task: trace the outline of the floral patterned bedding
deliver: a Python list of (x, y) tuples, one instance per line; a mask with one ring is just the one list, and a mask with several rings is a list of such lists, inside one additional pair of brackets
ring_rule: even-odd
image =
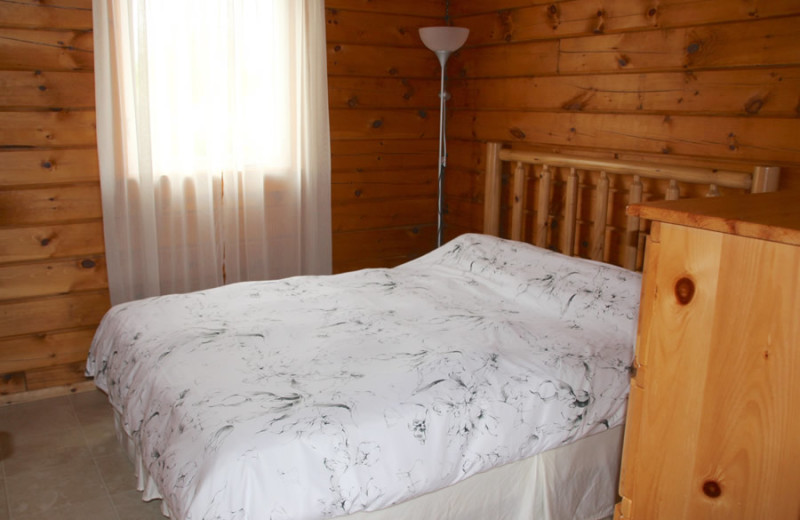
[(113, 306), (97, 331), (87, 362), (87, 373), (108, 396), (173, 516), (180, 519), (321, 519), (381, 508), (452, 484), (474, 474), (560, 446), (620, 424), (624, 419), (639, 300), (640, 275), (620, 268), (565, 256), (526, 244), (468, 233), (418, 259), (392, 269), (371, 269), (336, 275), (241, 283), (194, 293), (157, 297)]

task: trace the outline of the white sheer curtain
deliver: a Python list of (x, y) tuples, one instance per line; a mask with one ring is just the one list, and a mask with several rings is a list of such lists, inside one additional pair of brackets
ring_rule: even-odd
[(244, 280), (280, 278), (300, 274), (328, 274), (331, 269), (330, 175), (330, 143), (328, 119), (324, 0), (93, 0), (98, 141), (107, 262), (112, 304), (159, 294), (191, 291)]

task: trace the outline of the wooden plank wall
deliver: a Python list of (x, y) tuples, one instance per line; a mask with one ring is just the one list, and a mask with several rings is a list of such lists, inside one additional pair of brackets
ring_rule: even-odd
[(471, 28), (467, 46), (451, 60), (448, 71), (453, 81), (448, 131), (451, 144), (447, 186), (447, 237), (482, 229), (484, 141), (493, 140), (566, 152), (701, 165), (715, 164), (737, 169), (759, 162), (783, 166), (782, 187), (800, 190), (800, 0), (569, 0), (550, 2), (538, 0), (456, 0), (449, 5), (454, 24)]
[(420, 42), (418, 27), (443, 24), (445, 9), (445, 0), (326, 0), (330, 118), (332, 145), (332, 204), (334, 273), (367, 267), (396, 265), (434, 249), (436, 241), (437, 146), (439, 105), (439, 65), (436, 56)]
[(93, 54), (91, 0), (44, 0), (0, 3), (0, 394), (35, 394), (54, 387), (75, 387), (83, 382), (83, 365), (95, 327), (109, 306), (102, 228), (95, 130)]

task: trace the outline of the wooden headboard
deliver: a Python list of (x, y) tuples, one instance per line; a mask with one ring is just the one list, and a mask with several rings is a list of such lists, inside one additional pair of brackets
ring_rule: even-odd
[[(756, 166), (751, 172), (661, 164), (613, 159), (598, 159), (507, 148), (497, 142), (488, 142), (487, 148), (484, 213), (484, 233), (499, 235), (502, 221), (508, 238), (527, 241), (572, 256), (581, 256), (622, 266), (634, 270), (641, 270), (647, 225), (637, 217), (623, 215), (625, 205), (661, 198), (669, 200), (678, 199), (684, 189), (691, 196), (719, 196), (724, 191), (757, 193), (777, 190), (780, 172), (777, 166)], [(511, 175), (506, 192), (502, 181), (504, 171)], [(504, 163), (511, 163), (507, 170)]]

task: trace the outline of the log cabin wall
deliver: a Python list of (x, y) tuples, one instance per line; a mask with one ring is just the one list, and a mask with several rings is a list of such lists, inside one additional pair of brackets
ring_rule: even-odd
[(439, 65), (436, 56), (420, 42), (418, 27), (443, 24), (446, 7), (445, 0), (410, 0), (401, 2), (390, 0), (326, 0), (329, 92), (332, 156), (333, 269), (335, 273), (366, 267), (393, 266), (432, 250), (436, 242)]
[(55, 387), (63, 391), (84, 385), (83, 366), (95, 327), (109, 306), (103, 240), (95, 129), (92, 24), (91, 0), (45, 0), (33, 2), (0, 2), (0, 390), (6, 402), (22, 395), (44, 395)]
[(759, 163), (782, 165), (782, 188), (800, 189), (800, 2), (796, 0), (569, 0), (550, 2), (535, 0), (456, 0), (449, 7), (454, 24), (471, 30), (466, 46), (449, 61), (448, 73), (451, 78), (448, 126), (449, 154), (446, 188), (446, 238), (482, 228), (484, 141), (500, 141), (550, 150), (640, 160), (662, 160), (692, 165), (725, 165), (733, 170)]

